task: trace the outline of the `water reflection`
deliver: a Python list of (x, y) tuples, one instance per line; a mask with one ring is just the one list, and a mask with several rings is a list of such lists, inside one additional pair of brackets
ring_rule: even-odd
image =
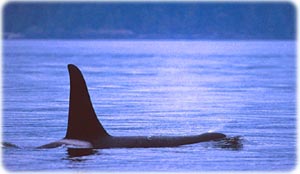
[[(75, 157), (78, 157), (87, 156), (96, 154), (98, 151), (96, 149), (88, 148), (68, 148), (67, 151), (68, 157), (66, 158), (71, 159), (78, 161), (78, 158)], [(81, 160), (83, 160), (82, 158)]]

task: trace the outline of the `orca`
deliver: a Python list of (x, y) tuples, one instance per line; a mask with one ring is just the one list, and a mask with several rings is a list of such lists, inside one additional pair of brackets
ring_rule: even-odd
[(226, 135), (219, 133), (204, 133), (199, 135), (181, 136), (112, 136), (106, 131), (98, 119), (92, 104), (86, 83), (80, 70), (74, 64), (69, 64), (68, 68), (70, 79), (70, 88), (69, 105), (68, 122), (67, 131), (65, 137), (60, 140), (47, 144), (43, 145), (37, 148), (53, 148), (65, 145), (78, 148), (90, 148), (94, 149), (117, 148), (150, 148), (169, 147), (173, 147), (190, 144), (215, 140), (220, 140), (226, 137)]

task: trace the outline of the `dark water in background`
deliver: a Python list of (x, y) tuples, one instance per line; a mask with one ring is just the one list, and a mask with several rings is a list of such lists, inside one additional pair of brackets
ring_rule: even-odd
[[(125, 171), (229, 171), (233, 170), (244, 171), (286, 171), (293, 170), (296, 164), (296, 43), (287, 41), (251, 42), (232, 41), (228, 42), (192, 41), (41, 41), (4, 41), (3, 78), (3, 141), (20, 145), (21, 149), (3, 148), (2, 160), (5, 170), (40, 170)], [(68, 114), (69, 80), (67, 69), (69, 63), (76, 64), (84, 74), (96, 112), (107, 131), (113, 135), (185, 135), (198, 134), (210, 131), (217, 131), (232, 136), (243, 136), (243, 149), (227, 149), (216, 147), (211, 143), (201, 143), (172, 148), (124, 149), (112, 149), (96, 150), (90, 155), (75, 157), (66, 148), (46, 149), (34, 149), (34, 147), (62, 138), (65, 134)]]

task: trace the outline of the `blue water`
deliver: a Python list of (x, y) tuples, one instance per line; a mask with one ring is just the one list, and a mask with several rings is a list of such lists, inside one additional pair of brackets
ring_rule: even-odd
[[(3, 141), (20, 145), (20, 149), (4, 147), (2, 157), (3, 167), (10, 171), (56, 170), (67, 171), (288, 171), (293, 170), (296, 163), (296, 42), (290, 41), (163, 41), (57, 41), (39, 40), (35, 41), (4, 41), (3, 46)], [(210, 142), (188, 145), (172, 148), (111, 149), (95, 150), (88, 155), (74, 156), (67, 148), (43, 149), (33, 148), (64, 137), (67, 123), (69, 91), (69, 80), (67, 68), (68, 63), (76, 64), (82, 71), (87, 82), (93, 104), (99, 119), (110, 134), (119, 136), (140, 135), (193, 135), (211, 131), (221, 132), (231, 136), (241, 136), (244, 147), (236, 149), (219, 147)]]

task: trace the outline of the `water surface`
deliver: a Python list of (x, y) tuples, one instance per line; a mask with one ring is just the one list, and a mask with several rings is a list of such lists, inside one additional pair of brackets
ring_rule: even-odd
[[(3, 148), (2, 160), (5, 169), (15, 171), (51, 170), (74, 171), (230, 171), (288, 171), (294, 169), (296, 162), (296, 87), (295, 42), (283, 41), (230, 41), (226, 42), (200, 41), (82, 41), (40, 40), (34, 41), (24, 40), (22, 41), (4, 41), (3, 76), (3, 141), (20, 145), (21, 149)], [(64, 137), (67, 123), (69, 91), (69, 80), (67, 68), (68, 63), (75, 64), (81, 69), (86, 80), (94, 107), (99, 119), (110, 134), (119, 136), (142, 135), (192, 135), (212, 131), (222, 132), (230, 136), (241, 136), (243, 140), (243, 147), (239, 149), (222, 148), (210, 143), (202, 143), (170, 148), (113, 149), (93, 150), (87, 155), (78, 153), (66, 148), (46, 149), (33, 148)]]

